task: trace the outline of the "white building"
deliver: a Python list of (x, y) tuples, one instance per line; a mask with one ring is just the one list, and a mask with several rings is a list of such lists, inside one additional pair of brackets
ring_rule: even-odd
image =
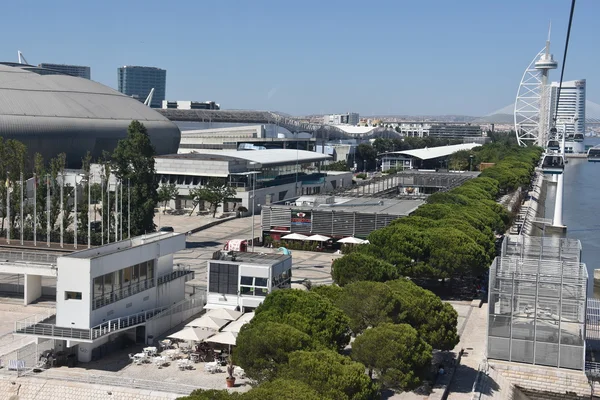
[(191, 110), (195, 109), (210, 110), (220, 110), (220, 104), (218, 104), (213, 101), (200, 102), (194, 101), (174, 101), (162, 100), (162, 109), (174, 109)]
[[(586, 119), (586, 79), (578, 80), (563, 82), (560, 93), (560, 99), (558, 96), (559, 82), (553, 82), (550, 86), (550, 94), (549, 121), (555, 122), (558, 132), (566, 131), (565, 151), (568, 153), (582, 153), (586, 150), (583, 142), (586, 128), (585, 117)], [(556, 115), (556, 121), (553, 120)]]
[(126, 335), (139, 342), (146, 343), (148, 337), (158, 335), (181, 321), (170, 315), (168, 323), (146, 325), (151, 318), (158, 317), (185, 298), (185, 282), (193, 278), (193, 272), (188, 269), (173, 268), (173, 254), (186, 248), (186, 234), (158, 232), (72, 253), (57, 258), (56, 315), (49, 318), (30, 318), (16, 323), (15, 334), (35, 336), (39, 340), (55, 339), (55, 348), (63, 350), (77, 346), (78, 361), (87, 362), (92, 360), (93, 350), (99, 346), (115, 340), (116, 336)]
[(346, 113), (344, 114), (331, 114), (323, 116), (323, 123), (327, 125), (358, 125), (359, 121), (359, 113)]
[[(285, 149), (268, 149), (262, 150), (206, 152), (159, 156), (155, 157), (155, 168), (161, 184), (176, 184), (179, 191), (179, 198), (171, 202), (171, 208), (192, 210), (193, 206), (189, 196), (190, 190), (207, 184), (211, 178), (221, 178), (237, 189), (235, 197), (221, 206), (218, 212), (231, 212), (236, 211), (233, 207), (245, 206), (250, 211), (253, 203), (255, 212), (260, 212), (260, 205), (268, 205), (297, 197), (304, 194), (313, 194), (325, 192), (338, 188), (352, 186), (352, 176), (350, 172), (340, 174), (321, 170), (319, 164), (332, 158), (328, 155), (309, 151)], [(204, 209), (206, 205), (200, 204), (198, 209)], [(252, 179), (256, 175), (256, 182)]]
[(481, 145), (476, 143), (461, 144), (418, 149), (383, 153), (378, 156), (381, 160), (381, 167), (383, 172), (393, 168), (397, 170), (402, 170), (422, 168), (426, 166), (430, 168), (438, 168), (446, 166), (443, 162), (438, 165), (438, 162), (456, 152), (464, 150), (470, 150)]
[(236, 309), (244, 312), (253, 310), (261, 304), (266, 296), (274, 290), (291, 288), (292, 266), (292, 255), (230, 252), (221, 252), (221, 258), (207, 262), (208, 267), (207, 274), (207, 309), (218, 308)]

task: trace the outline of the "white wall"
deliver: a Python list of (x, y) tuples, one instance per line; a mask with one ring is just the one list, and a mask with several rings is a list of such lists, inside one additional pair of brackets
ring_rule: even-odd
[[(56, 290), (56, 326), (87, 329), (91, 327), (90, 323), (92, 280), (90, 270), (90, 260), (71, 257), (59, 257), (57, 260), (58, 274)], [(77, 300), (73, 299), (65, 300), (65, 291), (82, 292), (82, 300)]]

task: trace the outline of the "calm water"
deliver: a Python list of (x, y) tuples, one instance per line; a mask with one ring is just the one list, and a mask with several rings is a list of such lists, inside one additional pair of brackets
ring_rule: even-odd
[[(593, 289), (593, 269), (600, 269), (600, 163), (590, 163), (585, 159), (570, 159), (565, 169), (565, 180), (563, 204), (563, 223), (567, 225), (567, 236), (581, 241), (582, 247), (582, 262), (586, 263), (589, 276), (589, 289)], [(546, 209), (546, 218), (552, 218), (556, 185), (549, 185), (548, 190)], [(600, 139), (592, 139), (586, 138), (585, 145), (592, 145), (600, 144)], [(596, 289), (593, 297), (600, 297), (600, 290)]]

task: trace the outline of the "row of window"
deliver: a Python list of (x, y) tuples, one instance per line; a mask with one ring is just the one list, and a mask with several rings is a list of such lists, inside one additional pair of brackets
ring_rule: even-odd
[(129, 287), (145, 281), (154, 279), (154, 273), (155, 269), (154, 260), (150, 260), (94, 278), (93, 292), (92, 297), (94, 299), (105, 297), (109, 297), (114, 292), (116, 292), (129, 289)]

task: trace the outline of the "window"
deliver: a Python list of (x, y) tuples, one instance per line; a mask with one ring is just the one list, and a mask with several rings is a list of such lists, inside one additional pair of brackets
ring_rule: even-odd
[(264, 297), (268, 294), (269, 290), (268, 285), (268, 278), (248, 277), (242, 276), (240, 282), (240, 294), (244, 295), (244, 294)]
[(240, 284), (243, 285), (247, 285), (252, 286), (253, 284), (253, 277), (242, 276), (241, 279)]
[(219, 263), (210, 263), (209, 287), (209, 291), (214, 293), (227, 294), (238, 294), (238, 265)]
[(82, 298), (82, 292), (65, 291), (65, 300), (81, 300)]

